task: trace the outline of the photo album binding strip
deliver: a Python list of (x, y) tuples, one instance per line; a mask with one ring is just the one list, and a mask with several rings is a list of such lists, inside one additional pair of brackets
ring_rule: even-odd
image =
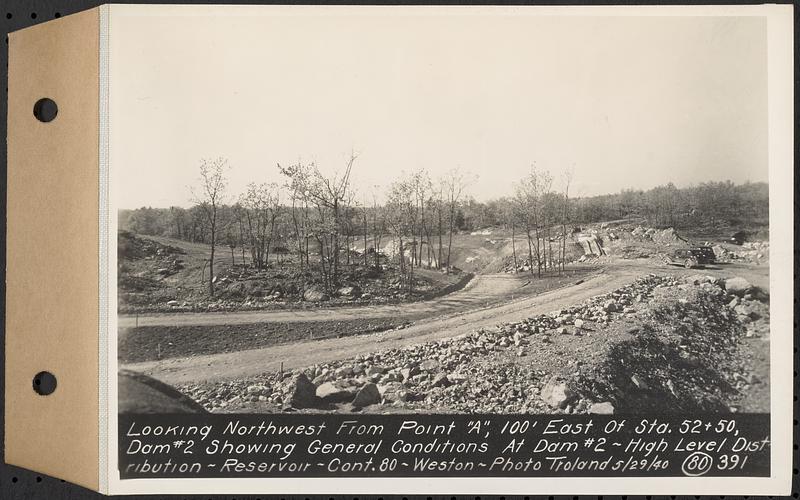
[(5, 461), (107, 494), (190, 494), (214, 491), (239, 494), (645, 494), (787, 495), (792, 479), (792, 102), (792, 8), (788, 6), (599, 7), (251, 6), (107, 5), (17, 31), (9, 36), (9, 70)]

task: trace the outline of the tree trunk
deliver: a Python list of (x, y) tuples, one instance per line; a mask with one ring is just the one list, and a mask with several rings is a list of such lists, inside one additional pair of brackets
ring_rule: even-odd
[(512, 234), (512, 250), (514, 265), (514, 273), (516, 274), (518, 271), (518, 264), (516, 251), (515, 244), (515, 226), (512, 218), (511, 224)]
[[(529, 269), (532, 276), (533, 274), (533, 246), (532, 248), (530, 229), (527, 229), (526, 232), (527, 236), (527, 240), (529, 252)], [(537, 260), (538, 262), (538, 257)]]
[(535, 228), (536, 246), (537, 275), (541, 279), (542, 263), (542, 250), (540, 242), (540, 238), (539, 227)]
[(442, 251), (443, 247), (442, 236), (443, 231), (442, 220), (442, 216), (441, 205), (438, 211), (438, 251), (437, 266), (440, 270), (442, 266)]
[(215, 246), (215, 230), (212, 225), (211, 234), (211, 248), (209, 264), (209, 291), (212, 298), (214, 297), (214, 268)]
[(448, 276), (450, 274), (451, 262), (451, 255), (452, 241), (454, 221), (454, 208), (451, 207), (450, 213), (449, 228), (448, 246), (447, 253), (447, 272)]
[(366, 212), (365, 210), (363, 219), (364, 225), (364, 232), (363, 236), (364, 248), (364, 264), (365, 268), (368, 267), (368, 243), (367, 245), (368, 237), (368, 221)]

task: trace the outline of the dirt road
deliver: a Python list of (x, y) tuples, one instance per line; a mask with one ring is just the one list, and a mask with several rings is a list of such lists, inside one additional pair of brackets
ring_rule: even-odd
[(246, 311), (212, 313), (208, 312), (192, 313), (158, 313), (136, 316), (120, 316), (118, 324), (120, 328), (139, 326), (216, 325), (248, 324), (266, 322), (339, 321), (353, 319), (392, 317), (400, 315), (412, 317), (421, 313), (444, 314), (468, 307), (478, 307), (490, 304), (506, 297), (513, 296), (515, 292), (525, 293), (524, 286), (529, 280), (521, 276), (505, 274), (476, 275), (462, 290), (430, 300), (403, 304), (390, 304), (363, 306), (318, 308), (286, 310)]
[[(756, 284), (754, 278), (762, 274), (735, 267), (719, 267), (700, 270), (669, 269), (644, 262), (616, 262), (587, 278), (583, 282), (536, 295), (511, 298), (512, 292), (520, 289), (519, 277), (498, 275), (482, 276), (462, 291), (440, 301), (391, 306), (325, 309), (309, 311), (278, 311), (218, 314), (207, 320), (201, 315), (186, 315), (186, 321), (213, 321), (228, 320), (248, 322), (263, 320), (294, 318), (298, 321), (320, 319), (320, 315), (339, 315), (343, 318), (373, 314), (407, 314), (410, 307), (435, 313), (407, 328), (366, 335), (300, 342), (244, 351), (127, 364), (121, 367), (148, 374), (171, 385), (204, 381), (217, 381), (246, 377), (283, 368), (291, 369), (334, 360), (351, 358), (360, 354), (456, 336), (484, 327), (489, 327), (504, 322), (518, 321), (531, 316), (570, 306), (593, 296), (614, 290), (649, 272), (669, 272), (673, 274), (709, 274), (725, 277), (736, 275), (752, 274), (746, 277)], [(507, 294), (508, 301), (496, 302), (498, 292)], [(487, 294), (496, 299), (494, 304), (482, 305), (487, 299)], [(152, 316), (149, 321), (158, 321), (160, 316)], [(464, 311), (464, 303), (472, 306)]]
[(587, 278), (583, 283), (543, 293), (537, 296), (518, 298), (489, 307), (481, 307), (475, 303), (476, 309), (466, 312), (436, 315), (426, 320), (420, 321), (408, 328), (367, 335), (302, 342), (244, 351), (130, 364), (126, 368), (145, 373), (172, 385), (195, 381), (212, 381), (239, 378), (279, 369), (282, 362), (285, 369), (297, 368), (320, 362), (352, 357), (364, 353), (459, 335), (481, 327), (492, 326), (500, 322), (520, 320), (529, 316), (568, 306), (591, 296), (612, 290), (634, 279), (641, 272), (634, 269), (617, 272), (613, 275), (602, 272)]

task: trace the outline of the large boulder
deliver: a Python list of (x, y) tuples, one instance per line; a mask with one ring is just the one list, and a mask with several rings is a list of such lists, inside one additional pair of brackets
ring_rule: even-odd
[(291, 384), (291, 394), (289, 402), (290, 406), (297, 409), (312, 408), (319, 406), (320, 400), (316, 394), (317, 388), (304, 373), (299, 373), (294, 379)]
[(352, 298), (359, 297), (362, 293), (360, 288), (356, 286), (345, 286), (337, 289), (337, 294), (340, 296)]
[(168, 413), (201, 414), (207, 412), (203, 407), (187, 395), (164, 383), (143, 374), (129, 370), (121, 369), (118, 374), (118, 410), (120, 414), (138, 413), (161, 414)]
[(608, 415), (614, 414), (615, 409), (612, 403), (608, 402), (602, 402), (600, 403), (593, 403), (587, 410), (589, 414)]
[(382, 398), (378, 387), (373, 383), (367, 383), (357, 393), (352, 402), (353, 406), (357, 408), (362, 408), (374, 404), (380, 403)]
[(544, 402), (554, 408), (565, 408), (575, 399), (576, 395), (568, 386), (564, 380), (556, 376), (553, 377), (546, 383), (541, 392), (541, 396)]
[(725, 288), (728, 293), (733, 295), (742, 296), (746, 293), (752, 289), (752, 285), (745, 279), (740, 277), (733, 277), (735, 278), (730, 278), (725, 281)]
[(310, 302), (319, 302), (328, 300), (328, 297), (324, 290), (318, 287), (311, 287), (306, 289), (303, 295), (304, 300)]
[(350, 387), (342, 384), (331, 382), (326, 382), (316, 388), (316, 396), (322, 401), (326, 403), (340, 403), (352, 401), (355, 395), (354, 390)]

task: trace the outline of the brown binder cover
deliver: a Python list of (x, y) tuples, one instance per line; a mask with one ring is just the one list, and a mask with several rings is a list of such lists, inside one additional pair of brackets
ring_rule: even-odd
[[(11, 464), (34, 470), (97, 490), (99, 485), (98, 283), (99, 49), (99, 12), (98, 8), (13, 33), (9, 37), (7, 252), (7, 277), (5, 393), (5, 460)], [(34, 103), (47, 96), (59, 105), (55, 120), (43, 124), (33, 114)], [(32, 381), (36, 373), (47, 371), (57, 376), (57, 389), (45, 397), (33, 391)]]

